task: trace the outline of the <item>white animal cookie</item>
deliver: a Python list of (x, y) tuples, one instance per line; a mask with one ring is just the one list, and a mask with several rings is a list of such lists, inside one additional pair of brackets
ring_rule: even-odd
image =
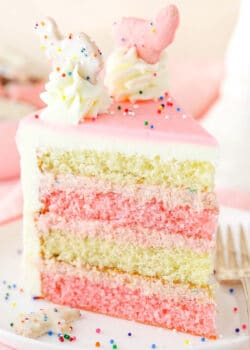
[(67, 62), (77, 63), (79, 67), (79, 73), (83, 79), (88, 80), (95, 85), (97, 76), (103, 66), (102, 54), (94, 42), (89, 37), (87, 34), (83, 33), (74, 34), (70, 33), (66, 36), (61, 35), (54, 20), (50, 18), (46, 18), (46, 19), (35, 24), (35, 28), (40, 38), (41, 43), (41, 47), (46, 53), (48, 57), (52, 60), (54, 67), (63, 65)]
[(15, 320), (13, 324), (13, 328), (16, 333), (23, 336), (31, 338), (37, 338), (50, 331), (57, 333), (68, 333), (71, 327), (70, 322), (78, 320), (81, 316), (79, 310), (68, 308), (61, 308), (55, 307), (48, 309), (42, 309), (38, 312), (34, 312), (27, 314), (19, 314)]
[(41, 47), (53, 63), (53, 70), (45, 87), (45, 92), (41, 94), (41, 99), (45, 102), (47, 106), (41, 113), (40, 118), (49, 122), (78, 125), (88, 119), (95, 119), (98, 115), (106, 112), (110, 104), (110, 99), (107, 91), (99, 74), (103, 67), (103, 62), (101, 53), (97, 46), (85, 33), (75, 34), (70, 33), (65, 38), (60, 34), (55, 23), (52, 19), (48, 18), (43, 21), (36, 23), (35, 27), (41, 41)]

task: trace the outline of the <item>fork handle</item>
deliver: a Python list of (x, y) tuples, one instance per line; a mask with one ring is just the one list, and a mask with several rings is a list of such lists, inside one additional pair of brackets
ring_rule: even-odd
[(241, 282), (243, 287), (246, 300), (247, 304), (248, 318), (248, 327), (250, 327), (250, 277), (243, 277), (242, 279), (241, 277)]

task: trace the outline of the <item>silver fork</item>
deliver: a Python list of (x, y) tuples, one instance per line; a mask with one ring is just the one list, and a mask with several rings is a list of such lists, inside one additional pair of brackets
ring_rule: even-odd
[(247, 245), (246, 234), (242, 225), (240, 228), (240, 248), (239, 255), (240, 259), (237, 262), (237, 255), (231, 227), (228, 225), (226, 235), (226, 245), (223, 244), (220, 226), (217, 231), (216, 250), (216, 264), (215, 262), (216, 276), (218, 281), (226, 283), (229, 282), (241, 282), (243, 286), (245, 296), (247, 304), (248, 318), (248, 323), (250, 326), (250, 257)]

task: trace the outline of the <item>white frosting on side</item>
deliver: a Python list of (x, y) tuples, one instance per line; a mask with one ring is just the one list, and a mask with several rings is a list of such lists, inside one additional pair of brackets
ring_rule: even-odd
[(166, 52), (163, 52), (159, 61), (155, 64), (149, 64), (137, 56), (136, 48), (134, 47), (128, 49), (119, 47), (110, 55), (107, 61), (106, 68), (105, 83), (109, 90), (109, 93), (118, 101), (130, 100), (132, 102), (139, 100), (145, 100), (157, 98), (167, 90), (167, 80), (168, 76), (167, 71), (167, 61)]
[(106, 90), (102, 82), (99, 79), (96, 84), (92, 84), (89, 80), (82, 78), (79, 71), (79, 64), (74, 64), (70, 61), (67, 61), (64, 66), (60, 68), (60, 71), (54, 70), (50, 75), (49, 81), (46, 85), (46, 92), (41, 94), (41, 98), (47, 105), (47, 109), (46, 107), (40, 115), (43, 120), (67, 124), (72, 124), (76, 125), (85, 118), (92, 117), (96, 117), (98, 114), (106, 111), (110, 103), (110, 99)]

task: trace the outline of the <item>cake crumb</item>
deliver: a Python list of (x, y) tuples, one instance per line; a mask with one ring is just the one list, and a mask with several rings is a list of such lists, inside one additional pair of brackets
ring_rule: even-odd
[(72, 329), (71, 322), (79, 320), (81, 316), (80, 311), (75, 309), (63, 307), (54, 307), (46, 309), (41, 309), (37, 312), (30, 312), (29, 314), (25, 314), (21, 313), (16, 318), (11, 324), (15, 333), (29, 338), (37, 338), (49, 332), (54, 333), (66, 333)]

